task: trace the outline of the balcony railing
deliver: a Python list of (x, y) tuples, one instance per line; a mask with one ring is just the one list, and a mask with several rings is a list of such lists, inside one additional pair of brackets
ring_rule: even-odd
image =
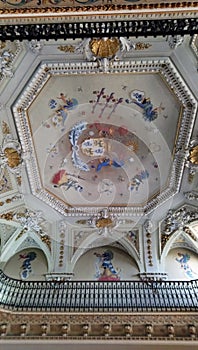
[(92, 281), (65, 281), (67, 282), (51, 281), (21, 281), (10, 278), (0, 271), (0, 307), (16, 311), (30, 311), (89, 312), (140, 312), (149, 311), (157, 312), (178, 311), (191, 312), (198, 311), (198, 280), (190, 281), (156, 281), (158, 282), (136, 281), (104, 282)]

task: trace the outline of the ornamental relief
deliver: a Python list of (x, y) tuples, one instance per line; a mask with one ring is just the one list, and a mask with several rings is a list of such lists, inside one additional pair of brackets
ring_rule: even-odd
[(167, 314), (159, 315), (150, 313), (144, 314), (123, 314), (116, 313), (111, 315), (103, 313), (103, 314), (98, 313), (89, 315), (85, 313), (80, 314), (76, 314), (44, 313), (31, 313), (31, 315), (22, 312), (18, 313), (7, 313), (0, 311), (0, 314), (2, 322), (9, 322), (12, 324), (26, 323), (33, 324), (41, 324), (43, 323), (56, 324), (56, 325), (65, 323), (72, 324), (81, 324), (86, 323), (97, 324), (110, 323), (116, 325), (128, 323), (139, 325), (142, 325), (149, 322), (150, 323), (158, 325), (162, 324), (171, 323), (178, 325), (192, 323), (198, 324), (198, 316), (194, 314), (189, 313), (185, 314)]
[(185, 234), (190, 236), (190, 238), (196, 242), (197, 242), (197, 238), (190, 228), (190, 223), (197, 220), (198, 217), (196, 207), (184, 206), (176, 210), (169, 209), (171, 210), (169, 210), (165, 219), (161, 224), (161, 244), (162, 250), (163, 250), (166, 244), (172, 236), (177, 230), (182, 230), (186, 233)]
[(119, 322), (115, 322), (115, 318), (114, 314), (110, 317), (105, 315), (91, 315), (88, 318), (85, 314), (80, 316), (78, 315), (65, 316), (44, 315), (35, 315), (27, 316), (24, 314), (16, 315), (2, 314), (1, 317), (2, 322), (0, 326), (0, 334), (5, 338), (8, 334), (9, 338), (14, 339), (20, 336), (26, 337), (31, 336), (35, 339), (39, 338), (41, 335), (43, 340), (48, 339), (52, 339), (58, 336), (60, 341), (64, 339), (88, 339), (117, 339), (134, 339), (148, 340), (149, 337), (153, 340), (157, 340), (159, 337), (164, 340), (172, 339), (173, 340), (181, 340), (196, 339), (197, 335), (197, 316), (185, 315), (177, 315), (161, 317), (156, 315), (150, 315), (139, 317), (136, 315), (132, 316), (119, 315)]
[[(83, 1), (78, 0), (74, 0), (71, 7), (71, 1), (69, 0), (39, 0), (0, 0), (0, 8), (12, 9), (15, 8), (36, 8), (55, 7), (53, 6), (60, 7), (64, 6), (65, 8), (69, 7), (70, 9), (81, 8), (86, 8), (90, 9), (90, 4), (91, 7), (106, 6), (112, 7), (121, 6), (139, 8), (141, 7), (146, 8), (157, 8), (161, 7), (163, 9), (166, 5), (166, 1), (164, 0), (160, 2), (160, 4), (158, 0), (147, 0), (146, 6), (144, 0), (120, 0), (122, 1), (115, 0), (110, 5), (108, 0), (81, 0)], [(168, 7), (175, 7), (175, 3), (179, 7), (184, 7), (184, 3), (178, 4), (178, 2), (173, 0)], [(191, 7), (191, 2), (187, 4)], [(193, 1), (192, 4), (193, 7)]]

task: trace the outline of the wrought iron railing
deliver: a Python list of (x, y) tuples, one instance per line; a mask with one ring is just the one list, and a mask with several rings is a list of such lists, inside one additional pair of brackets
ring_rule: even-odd
[(140, 312), (149, 311), (153, 312), (164, 311), (185, 311), (187, 312), (198, 311), (198, 280), (190, 281), (128, 281), (113, 282), (83, 281), (68, 281), (64, 282), (54, 281), (21, 281), (10, 278), (0, 271), (0, 307), (16, 311), (35, 311), (86, 312)]
[(12, 41), (17, 40), (30, 40), (35, 39), (39, 40), (44, 39), (48, 40), (51, 39), (65, 39), (88, 38), (96, 37), (131, 36), (135, 37), (146, 36), (144, 37), (150, 36), (185, 35), (189, 34), (190, 35), (196, 34), (198, 30), (198, 23), (197, 18), (181, 18), (173, 17), (175, 18), (154, 19), (147, 19), (123, 20), (95, 21), (91, 22), (87, 21), (85, 22), (75, 21), (63, 23), (54, 23), (46, 22), (48, 23), (24, 24), (15, 24), (13, 23), (0, 26), (0, 40), (3, 41), (8, 40)]

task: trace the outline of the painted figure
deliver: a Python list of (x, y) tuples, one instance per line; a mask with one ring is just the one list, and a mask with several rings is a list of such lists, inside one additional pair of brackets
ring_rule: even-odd
[(185, 254), (178, 252), (178, 258), (174, 259), (180, 264), (180, 266), (184, 271), (185, 275), (189, 278), (197, 278), (197, 274), (193, 272), (191, 267), (189, 265), (190, 255), (186, 253)]
[(78, 102), (76, 98), (67, 98), (67, 97), (64, 93), (60, 93), (60, 96), (56, 98), (60, 100), (61, 100), (62, 104), (58, 104), (57, 100), (53, 99), (54, 98), (50, 99), (49, 104), (48, 104), (50, 108), (54, 110), (54, 112), (55, 112), (51, 118), (51, 123), (52, 121), (53, 126), (62, 128), (61, 131), (64, 131), (64, 125), (66, 120), (68, 116), (68, 112), (74, 109), (75, 109), (78, 104)]
[(81, 192), (83, 191), (83, 187), (80, 185), (79, 184), (77, 180), (72, 178), (75, 175), (70, 175), (71, 177), (68, 176), (67, 172), (63, 169), (61, 169), (55, 174), (52, 180), (53, 185), (57, 188), (58, 187), (64, 187), (64, 190), (69, 190), (70, 188), (74, 188), (76, 191)]
[(142, 91), (137, 90), (133, 90), (130, 95), (131, 99), (126, 99), (126, 103), (131, 104), (133, 103), (140, 107), (143, 111), (143, 116), (145, 120), (150, 122), (154, 120), (158, 117), (158, 107), (156, 107), (154, 108), (150, 98), (146, 98), (144, 92)]
[(136, 191), (138, 190), (140, 185), (143, 184), (143, 180), (144, 180), (149, 177), (149, 174), (147, 170), (145, 170), (141, 171), (138, 175), (137, 173), (131, 180), (128, 187), (129, 190), (132, 191), (135, 189)]
[[(113, 266), (112, 262), (113, 256), (114, 256), (112, 251), (110, 250), (106, 250), (103, 254), (95, 253), (94, 254), (98, 259), (97, 263), (96, 264), (97, 271), (96, 275), (98, 279), (98, 281), (118, 281), (120, 280), (119, 273)], [(102, 273), (101, 271), (102, 268)]]
[(109, 158), (103, 158), (105, 159), (101, 159), (96, 169), (97, 173), (98, 172), (104, 167), (110, 166), (114, 166), (115, 168), (119, 168), (123, 166), (124, 164), (123, 160), (122, 162), (121, 160), (118, 164), (118, 162), (114, 160), (110, 160)]
[(63, 108), (65, 107), (61, 107), (57, 109), (55, 113), (52, 117), (51, 119), (53, 126), (57, 127), (61, 127), (63, 128), (68, 115), (67, 111)]
[(22, 270), (20, 274), (22, 280), (27, 279), (32, 271), (32, 269), (31, 262), (36, 259), (36, 255), (37, 256), (35, 252), (30, 252), (26, 254), (20, 254), (19, 259), (24, 259), (23, 263), (21, 267)]

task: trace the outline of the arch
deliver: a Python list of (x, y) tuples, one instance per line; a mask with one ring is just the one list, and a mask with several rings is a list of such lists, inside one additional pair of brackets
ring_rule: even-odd
[[(188, 242), (189, 240), (189, 242), (192, 247), (192, 245), (194, 246), (196, 251), (198, 250), (198, 247), (196, 247), (196, 243), (190, 238), (188, 234), (187, 234), (181, 229), (175, 231), (165, 245), (164, 249), (163, 250), (160, 259), (162, 266), (164, 266), (165, 259), (171, 249), (173, 244), (180, 235), (182, 233), (185, 237)], [(193, 221), (192, 224), (193, 226), (195, 223), (195, 221)], [(191, 226), (191, 222), (188, 226), (190, 227)], [(190, 249), (192, 248), (188, 247), (189, 250), (192, 250)], [(196, 222), (198, 223), (198, 219)], [(184, 248), (186, 248), (185, 246)]]
[(8, 259), (3, 268), (4, 273), (8, 276), (15, 279), (30, 280), (45, 280), (45, 276), (48, 269), (48, 265), (47, 261), (46, 256), (43, 251), (39, 247), (33, 248), (29, 247), (24, 249), (22, 249), (14, 254)]
[(193, 251), (193, 250), (188, 247), (171, 247), (173, 248), (169, 250), (167, 257), (166, 255), (165, 263), (165, 267), (167, 275), (169, 280), (194, 280), (198, 278), (197, 267), (198, 269), (198, 252)]
[[(101, 239), (95, 232), (89, 236), (84, 240), (83, 241), (76, 251), (72, 257), (71, 262), (71, 269), (73, 270), (77, 262), (80, 258), (83, 255), (89, 250), (93, 248), (93, 243), (99, 241), (101, 241)], [(126, 250), (130, 257), (134, 259), (140, 272), (144, 271), (143, 270), (143, 265), (137, 252), (134, 246), (124, 237), (118, 240), (121, 246)], [(109, 245), (110, 247), (112, 242), (116, 241), (111, 239), (111, 244), (107, 239), (106, 244), (104, 241), (104, 244), (100, 244), (100, 246)]]
[(52, 269), (53, 264), (51, 254), (45, 243), (43, 243), (39, 236), (33, 232), (29, 232), (28, 235), (23, 235), (18, 239), (16, 241), (16, 238), (20, 232), (21, 230), (21, 226), (19, 231), (19, 229), (18, 228), (2, 250), (1, 255), (1, 262), (3, 263), (3, 267), (7, 263), (9, 259), (13, 256), (19, 251), (21, 246), (21, 250), (25, 249), (27, 249), (22, 247), (22, 245), (26, 239), (27, 237), (32, 238), (34, 242), (35, 241), (36, 245), (34, 244), (28, 246), (28, 250), (30, 248), (36, 248), (41, 250), (44, 254), (47, 261), (48, 271), (49, 273)]
[(77, 281), (80, 280), (94, 280), (106, 282), (108, 281), (131, 280), (135, 280), (139, 279), (139, 269), (137, 264), (133, 258), (119, 245), (106, 245), (94, 248), (93, 246), (84, 254), (78, 260), (73, 270), (74, 275), (73, 279)]

